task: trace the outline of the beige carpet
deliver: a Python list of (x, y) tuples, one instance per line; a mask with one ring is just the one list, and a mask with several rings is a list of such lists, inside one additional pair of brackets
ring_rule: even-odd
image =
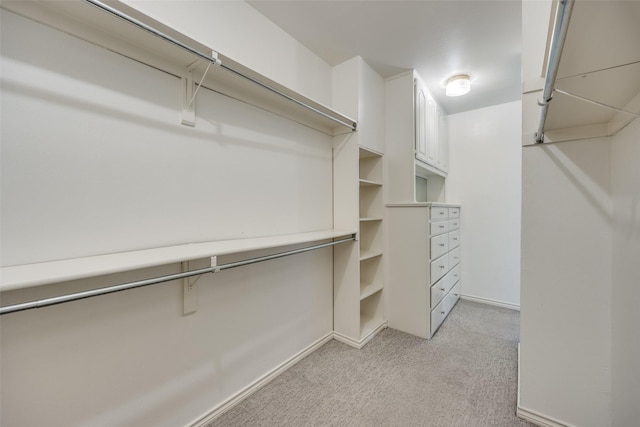
[(519, 312), (461, 300), (432, 340), (428, 341), (391, 329), (386, 329), (360, 351), (336, 341), (329, 342), (208, 426), (485, 426), (533, 426), (515, 416), (517, 377), (517, 345), (519, 334)]

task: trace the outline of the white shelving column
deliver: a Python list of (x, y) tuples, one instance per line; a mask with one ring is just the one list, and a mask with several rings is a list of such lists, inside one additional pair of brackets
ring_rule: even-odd
[(333, 140), (334, 194), (334, 227), (359, 230), (357, 242), (343, 244), (334, 248), (334, 338), (360, 349), (378, 332), (387, 326), (384, 311), (384, 224), (383, 163), (384, 137), (384, 80), (373, 71), (361, 58), (355, 57), (334, 68), (334, 107), (358, 119), (358, 132), (336, 136)]

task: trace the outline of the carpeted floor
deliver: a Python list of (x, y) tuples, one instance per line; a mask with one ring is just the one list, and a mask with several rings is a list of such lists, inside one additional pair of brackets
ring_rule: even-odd
[(519, 312), (467, 301), (460, 301), (432, 340), (428, 341), (391, 329), (384, 330), (360, 351), (334, 340), (326, 344), (237, 406), (207, 426), (462, 426), (533, 426), (515, 416), (517, 379), (517, 344), (519, 337)]

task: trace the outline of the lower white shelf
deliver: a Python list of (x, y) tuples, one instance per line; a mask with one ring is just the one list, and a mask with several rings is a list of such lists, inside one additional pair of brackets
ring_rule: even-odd
[(362, 300), (360, 306), (360, 326), (361, 338), (365, 337), (373, 331), (383, 324), (384, 320), (382, 298), (382, 292), (377, 292)]
[(5, 291), (66, 281), (98, 276), (190, 260), (237, 253), (308, 243), (324, 240), (346, 237), (356, 233), (356, 231), (331, 229), (319, 231), (264, 237), (205, 242), (94, 256), (22, 265), (4, 267), (0, 268), (0, 291)]

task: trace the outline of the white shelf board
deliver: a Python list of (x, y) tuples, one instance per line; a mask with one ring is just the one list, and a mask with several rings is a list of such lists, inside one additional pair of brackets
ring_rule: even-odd
[(360, 261), (366, 260), (378, 256), (380, 256), (384, 253), (380, 250), (368, 250), (366, 251), (362, 251), (360, 255)]
[(360, 145), (359, 148), (359, 157), (362, 158), (379, 158), (383, 156), (383, 154), (369, 148)]
[(383, 284), (381, 281), (377, 283), (368, 284), (364, 285), (361, 284), (361, 294), (360, 299), (361, 301), (373, 295), (378, 292), (380, 292), (383, 288)]
[(361, 314), (360, 322), (361, 332), (361, 337), (365, 337), (385, 323), (381, 315), (374, 316), (366, 314)]
[(363, 217), (359, 219), (361, 220), (359, 221), (364, 222), (381, 221), (382, 221), (382, 218), (380, 217)]
[(126, 252), (78, 258), (38, 263), (4, 267), (0, 268), (0, 291), (5, 291), (121, 272), (185, 261), (210, 257), (313, 242), (351, 236), (355, 231), (331, 229), (327, 230), (275, 236), (196, 243)]
[(359, 182), (360, 182), (360, 186), (382, 186), (382, 183), (374, 181), (362, 179), (360, 179)]

